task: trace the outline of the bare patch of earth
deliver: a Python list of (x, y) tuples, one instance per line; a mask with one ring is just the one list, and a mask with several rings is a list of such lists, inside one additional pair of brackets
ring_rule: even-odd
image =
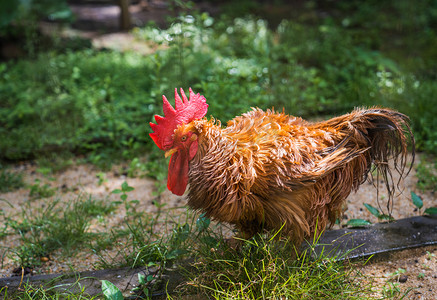
[[(408, 299), (423, 300), (421, 299), (431, 300), (437, 298), (437, 245), (419, 248), (390, 253), (388, 256), (377, 258), (364, 266), (361, 271), (366, 277), (365, 281), (371, 281), (380, 289), (373, 295), (381, 297), (395, 295), (400, 298), (404, 293), (408, 291), (407, 296), (403, 299)], [(385, 294), (380, 292), (385, 290)]]
[[(21, 217), (23, 209), (30, 215), (35, 211), (46, 206), (57, 199), (66, 206), (81, 195), (110, 202), (119, 200), (119, 194), (111, 194), (112, 190), (119, 189), (124, 181), (136, 189), (128, 193), (129, 200), (140, 200), (135, 210), (153, 216), (156, 212), (156, 207), (152, 201), (157, 199), (154, 192), (156, 188), (156, 182), (147, 178), (129, 178), (123, 175), (123, 170), (127, 167), (122, 165), (114, 166), (112, 170), (104, 174), (105, 181), (99, 180), (98, 174), (102, 172), (91, 165), (72, 165), (65, 170), (53, 175), (51, 179), (39, 173), (35, 165), (27, 164), (22, 164), (14, 166), (13, 171), (23, 174), (28, 187), (12, 192), (0, 194), (0, 199), (3, 199), (1, 209), (4, 216), (16, 219)], [(411, 299), (434, 299), (437, 294), (437, 246), (407, 250), (391, 254), (387, 259), (373, 261), (363, 266), (361, 272), (380, 287), (384, 287), (388, 293), (392, 291), (414, 289), (408, 294)], [(46, 262), (34, 272), (45, 274), (78, 271), (93, 270), (100, 258), (92, 252), (88, 251), (67, 257), (60, 252), (52, 254)], [(410, 194), (412, 190), (424, 200), (424, 208), (437, 206), (437, 200), (432, 192), (422, 192), (416, 189), (417, 178), (413, 167), (410, 174), (401, 184), (403, 192), (394, 199), (392, 215), (397, 219), (419, 215), (420, 213), (412, 203)], [(379, 221), (362, 204), (367, 203), (378, 208), (374, 184), (364, 183), (356, 194), (352, 194), (347, 200), (347, 207), (342, 225), (336, 226), (343, 226), (349, 219), (358, 218), (365, 219), (375, 223)], [(2, 259), (0, 273), (1, 277), (12, 276), (12, 270), (18, 266), (18, 261), (11, 250), (21, 245), (18, 235), (8, 235), (0, 240), (0, 255)], [(97, 232), (120, 226), (125, 226), (123, 221), (126, 216), (126, 211), (121, 204), (115, 212), (105, 218), (105, 224), (94, 222), (89, 228), (89, 232)], [(165, 209), (171, 209), (173, 215), (182, 215), (186, 213), (186, 198), (173, 195), (166, 190), (159, 198), (161, 202), (166, 204)], [(56, 190), (55, 196), (43, 199), (32, 199), (29, 195), (29, 186), (35, 183), (36, 179)], [(124, 245), (120, 244), (104, 252), (108, 259), (118, 256)], [(382, 186), (379, 195), (381, 206), (385, 205), (387, 199)], [(400, 283), (399, 276), (403, 276)]]

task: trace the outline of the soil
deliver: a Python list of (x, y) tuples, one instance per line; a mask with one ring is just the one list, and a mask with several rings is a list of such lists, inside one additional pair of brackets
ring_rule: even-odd
[[(58, 198), (65, 204), (77, 198), (79, 194), (90, 195), (95, 198), (110, 201), (119, 200), (119, 195), (109, 193), (120, 186), (125, 180), (136, 189), (129, 193), (129, 197), (140, 201), (137, 210), (153, 214), (157, 209), (152, 203), (154, 197), (155, 181), (145, 178), (128, 178), (120, 172), (123, 166), (116, 166), (109, 172), (105, 173), (106, 180), (99, 184), (98, 171), (93, 165), (74, 164), (55, 175), (53, 181), (39, 173), (35, 165), (23, 163), (15, 166), (12, 170), (24, 174), (24, 181), (31, 186), (37, 178), (58, 190), (54, 196), (43, 200), (32, 200), (29, 196), (29, 188), (23, 188), (12, 192), (0, 194), (0, 198), (11, 205), (1, 205), (2, 213), (6, 216), (18, 216), (23, 209), (30, 210), (37, 209)], [(376, 283), (380, 291), (383, 286), (387, 293), (412, 289), (408, 294), (407, 299), (437, 299), (437, 245), (393, 253), (383, 260), (372, 260), (361, 268), (365, 283), (370, 280)], [(73, 29), (63, 29), (63, 34), (79, 34), (84, 37), (92, 38), (94, 46), (112, 48), (123, 51), (126, 47), (147, 53), (151, 50), (142, 44), (136, 44), (130, 32), (118, 32), (118, 7), (113, 5), (88, 5), (72, 5), (72, 10), (78, 15)], [(411, 174), (400, 184), (404, 191), (395, 198), (392, 213), (395, 219), (413, 216), (421, 214), (412, 203), (410, 193), (414, 192), (423, 199), (424, 208), (437, 206), (437, 197), (431, 192), (421, 192), (416, 188), (417, 178), (413, 167)], [(90, 252), (72, 257), (65, 257), (59, 253), (54, 253), (38, 272), (43, 274), (70, 272), (72, 268), (76, 271), (92, 270), (99, 258)], [(375, 222), (379, 221), (363, 206), (363, 202), (379, 208), (375, 186), (369, 183), (364, 183), (356, 194), (351, 195), (347, 200), (347, 209), (344, 216), (343, 225), (348, 219), (360, 218)], [(151, 20), (159, 24), (169, 13), (164, 1), (148, 1), (149, 6), (131, 5), (134, 25), (143, 25)], [(13, 271), (17, 266), (9, 250), (20, 245), (17, 236), (0, 239), (0, 255), (2, 259), (0, 273), (1, 277), (11, 276)], [(166, 203), (168, 208), (178, 208), (183, 212), (186, 208), (179, 208), (185, 205), (185, 198), (175, 196), (166, 190), (161, 196), (162, 203)], [(122, 208), (112, 215), (109, 222), (114, 225), (121, 224), (126, 213)], [(379, 198), (384, 205), (386, 197), (381, 187)], [(94, 231), (100, 230), (99, 224), (92, 224), (89, 230)], [(42, 27), (52, 29), (53, 24), (43, 24)], [(108, 257), (116, 254), (108, 252)]]
[[(156, 211), (156, 206), (152, 204), (152, 200), (156, 198), (153, 193), (156, 189), (154, 180), (146, 178), (128, 178), (122, 174), (127, 166), (122, 165), (114, 166), (111, 171), (105, 173), (105, 181), (100, 184), (98, 175), (101, 171), (90, 165), (86, 164), (72, 165), (65, 170), (51, 176), (51, 180), (37, 171), (37, 166), (30, 164), (19, 164), (12, 170), (24, 174), (24, 181), (30, 186), (37, 179), (41, 180), (41, 184), (48, 184), (57, 190), (56, 194), (49, 198), (34, 200), (29, 196), (29, 188), (22, 188), (12, 192), (0, 194), (0, 198), (11, 205), (2, 205), (2, 210), (5, 216), (18, 217), (23, 209), (30, 214), (58, 198), (66, 205), (81, 195), (90, 195), (95, 199), (104, 199), (109, 202), (119, 200), (119, 195), (110, 193), (113, 189), (119, 188), (124, 181), (136, 189), (129, 193), (129, 199), (135, 199), (140, 200), (136, 211), (152, 214)], [(437, 292), (437, 245), (428, 247), (406, 250), (391, 254), (388, 259), (372, 261), (362, 267), (361, 271), (364, 275), (365, 281), (372, 280), (380, 287), (384, 286), (388, 290), (398, 289), (405, 291), (410, 288), (414, 289), (407, 294), (414, 299), (435, 299)], [(60, 253), (53, 253), (43, 265), (33, 272), (42, 274), (61, 273), (67, 273), (73, 270), (80, 272), (95, 269), (95, 265), (99, 260), (98, 256), (90, 252), (86, 252), (70, 257), (66, 257)], [(397, 219), (420, 215), (410, 199), (410, 192), (413, 191), (423, 199), (425, 207), (437, 206), (437, 199), (432, 192), (420, 192), (416, 187), (417, 180), (414, 168), (402, 184), (404, 191), (395, 198), (392, 214)], [(344, 216), (343, 225), (348, 219), (359, 218), (370, 220), (373, 224), (379, 221), (372, 215), (364, 208), (363, 203), (367, 203), (377, 207), (376, 190), (372, 184), (364, 183), (356, 194), (351, 195), (347, 200), (347, 209)], [(0, 272), (0, 277), (7, 277), (13, 275), (13, 270), (18, 266), (11, 252), (6, 251), (21, 245), (17, 236), (9, 236), (0, 240), (0, 245), (2, 260)], [(183, 215), (186, 210), (186, 199), (164, 191), (161, 196), (161, 203), (166, 203), (166, 208), (174, 210), (175, 215)], [(115, 213), (108, 216), (106, 227), (121, 226), (126, 213), (121, 205)], [(105, 252), (108, 258), (119, 255), (119, 246)], [(89, 231), (97, 232), (102, 229), (100, 224), (96, 223), (90, 226)], [(401, 283), (395, 275), (399, 273), (402, 277)], [(385, 197), (381, 188), (380, 199)]]

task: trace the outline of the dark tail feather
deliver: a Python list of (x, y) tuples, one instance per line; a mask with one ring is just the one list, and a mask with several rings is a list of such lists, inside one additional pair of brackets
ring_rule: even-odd
[[(415, 141), (409, 123), (409, 119), (407, 116), (395, 111), (383, 109), (371, 109), (363, 112), (363, 118), (368, 119), (371, 125), (368, 129), (368, 138), (370, 142), (370, 154), (373, 164), (376, 167), (377, 173), (376, 183), (378, 188), (379, 182), (379, 176), (381, 176), (386, 187), (388, 194), (387, 210), (391, 214), (392, 202), (396, 189), (400, 190), (399, 183), (410, 172), (413, 165), (415, 154)], [(389, 160), (393, 160), (393, 166), (400, 176), (397, 182), (393, 179), (392, 169), (389, 164)], [(412, 149), (412, 160), (408, 168), (408, 136)], [(376, 189), (378, 194), (379, 188)], [(379, 194), (377, 196), (379, 200)]]
[[(340, 131), (341, 140), (337, 141), (336, 145), (324, 150), (325, 158), (327, 162), (332, 161), (329, 157), (336, 157), (335, 161), (340, 161), (335, 167), (338, 168), (343, 166), (350, 161), (360, 156), (367, 161), (367, 170), (365, 174), (361, 174), (364, 182), (370, 172), (372, 176), (371, 167), (376, 168), (377, 174), (377, 188), (379, 184), (379, 176), (381, 176), (385, 184), (389, 197), (387, 205), (388, 212), (391, 212), (392, 204), (392, 200), (396, 190), (399, 186), (400, 181), (409, 173), (413, 165), (415, 153), (415, 143), (409, 122), (409, 118), (405, 115), (389, 109), (372, 108), (370, 109), (356, 109), (352, 113), (315, 124), (316, 127), (330, 126), (335, 128)], [(388, 164), (392, 159), (394, 169), (400, 176), (399, 181), (395, 182), (392, 171), (391, 165)], [(408, 142), (410, 142), (412, 147), (412, 161), (408, 168)], [(339, 158), (342, 157), (341, 162)]]

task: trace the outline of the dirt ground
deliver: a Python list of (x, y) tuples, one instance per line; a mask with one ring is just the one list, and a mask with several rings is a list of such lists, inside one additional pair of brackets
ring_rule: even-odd
[[(151, 202), (154, 198), (155, 182), (146, 178), (127, 178), (122, 171), (125, 166), (116, 166), (109, 172), (105, 173), (106, 180), (99, 185), (98, 171), (93, 165), (73, 165), (58, 174), (51, 176), (52, 180), (36, 171), (36, 166), (29, 164), (16, 165), (13, 171), (23, 173), (25, 182), (30, 185), (37, 179), (57, 189), (56, 193), (53, 197), (39, 200), (31, 200), (29, 196), (29, 188), (23, 188), (13, 192), (0, 194), (0, 198), (6, 201), (11, 205), (2, 205), (3, 213), (7, 216), (17, 216), (22, 209), (37, 209), (59, 197), (65, 204), (77, 198), (79, 194), (90, 195), (96, 199), (104, 199), (109, 202), (118, 200), (119, 195), (111, 194), (112, 190), (120, 187), (125, 180), (136, 189), (129, 193), (129, 199), (136, 199), (140, 201), (137, 211), (142, 211), (153, 214), (156, 208)], [(362, 267), (361, 272), (380, 286), (385, 288), (388, 293), (394, 293), (398, 290), (405, 291), (411, 288), (407, 299), (435, 299), (437, 293), (437, 246), (430, 246), (422, 248), (407, 250), (391, 254), (388, 259), (371, 262)], [(410, 174), (402, 184), (404, 189), (403, 193), (397, 196), (394, 202), (393, 215), (396, 219), (414, 216), (420, 214), (411, 202), (410, 192), (414, 191), (424, 200), (424, 207), (437, 206), (437, 200), (434, 194), (430, 192), (422, 193), (416, 189), (416, 180), (414, 167)], [(72, 257), (64, 257), (58, 253), (53, 254), (49, 261), (37, 272), (41, 273), (61, 273), (66, 272), (92, 270), (94, 265), (98, 260), (97, 256), (90, 252)], [(374, 223), (378, 220), (364, 208), (363, 203), (368, 203), (377, 208), (376, 191), (372, 184), (365, 183), (356, 194), (351, 195), (347, 200), (347, 208), (343, 222), (353, 218), (363, 218)], [(186, 199), (165, 191), (161, 198), (162, 203), (166, 203), (168, 208), (179, 208), (182, 214), (185, 210)], [(6, 254), (2, 251), (2, 260), (0, 272), (1, 277), (11, 276), (13, 269), (17, 267), (11, 253)], [(110, 218), (111, 227), (123, 223), (125, 212), (121, 206)], [(16, 237), (0, 239), (0, 249), (10, 249), (18, 246), (19, 242)], [(89, 231), (99, 231), (99, 224), (92, 224)], [(108, 258), (116, 254), (107, 251)], [(384, 198), (384, 194), (381, 188), (380, 198)], [(31, 202), (31, 207), (25, 204)]]

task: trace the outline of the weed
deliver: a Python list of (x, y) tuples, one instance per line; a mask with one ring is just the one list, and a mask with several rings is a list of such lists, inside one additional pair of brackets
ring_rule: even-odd
[(63, 152), (62, 154), (52, 153), (39, 157), (37, 161), (38, 168), (37, 171), (45, 176), (62, 171), (66, 169), (73, 164), (72, 154), (68, 152)]
[[(423, 201), (418, 195), (413, 192), (411, 192), (412, 202), (414, 206), (416, 206), (420, 213), (423, 206)], [(433, 215), (437, 214), (437, 207), (429, 207), (424, 210), (424, 214)]]
[(41, 180), (37, 179), (36, 178), (34, 184), (30, 186), (30, 189), (29, 196), (33, 199), (48, 198), (54, 195), (56, 191), (56, 189), (51, 187), (48, 183), (41, 185)]
[(351, 219), (347, 221), (346, 225), (350, 227), (362, 227), (368, 225), (372, 224), (371, 223), (370, 221), (362, 219)]
[(421, 198), (416, 194), (413, 192), (411, 192), (411, 197), (413, 205), (417, 207), (420, 213), (420, 210), (423, 206), (423, 202)]
[[(203, 215), (196, 217), (188, 215), (183, 219), (174, 220), (169, 214), (170, 210), (164, 212), (158, 203), (158, 220), (145, 214), (132, 216), (124, 220), (128, 230), (113, 229), (114, 236), (105, 235), (91, 236), (76, 230), (66, 230), (69, 234), (63, 235), (49, 226), (57, 227), (61, 221), (64, 225), (74, 221), (80, 224), (85, 224), (78, 217), (68, 216), (60, 217), (58, 221), (54, 215), (59, 214), (56, 203), (46, 211), (33, 215), (34, 219), (28, 218), (30, 223), (13, 225), (14, 230), (22, 230), (23, 247), (13, 253), (25, 264), (38, 264), (39, 257), (53, 251), (49, 246), (49, 239), (56, 239), (58, 247), (70, 247), (70, 251), (85, 244), (88, 238), (101, 241), (107, 239), (106, 245), (116, 246), (119, 241), (121, 248), (119, 255), (102, 267), (129, 266), (147, 266), (154, 270), (146, 274), (138, 274), (140, 285), (133, 292), (139, 297), (147, 298), (163, 286), (165, 270), (172, 266), (178, 268), (186, 276), (187, 281), (178, 287), (175, 295), (196, 293), (214, 299), (235, 299), (278, 298), (299, 299), (303, 298), (322, 299), (335, 297), (341, 299), (368, 299), (372, 287), (364, 284), (361, 276), (349, 262), (321, 254), (317, 256), (312, 253), (311, 247), (299, 253), (287, 239), (276, 240), (273, 236), (258, 236), (249, 240), (242, 240), (238, 252), (229, 247), (222, 234), (213, 227), (211, 221)], [(102, 208), (104, 204), (89, 198), (80, 200), (70, 208), (77, 215), (103, 215), (111, 211), (110, 207)], [(38, 290), (33, 288), (31, 293), (53, 295), (62, 298), (66, 294), (42, 287)], [(102, 283), (104, 295), (120, 295), (118, 289), (109, 282)], [(395, 288), (386, 286), (383, 292), (387, 295), (398, 295)], [(98, 248), (98, 243), (90, 245), (98, 255), (105, 247)], [(184, 262), (188, 256), (194, 260), (188, 268)], [(74, 240), (75, 246), (66, 244), (66, 239), (61, 236)], [(130, 191), (126, 185), (124, 189), (127, 195)], [(125, 261), (121, 265), (120, 257)]]
[(101, 234), (88, 231), (89, 226), (92, 219), (100, 215), (105, 215), (113, 211), (116, 207), (111, 204), (107, 204), (103, 201), (81, 195), (73, 201), (68, 203), (67, 207), (61, 207), (58, 200), (48, 203), (46, 207), (35, 210), (31, 210), (23, 206), (21, 221), (17, 221), (10, 218), (5, 219), (10, 228), (20, 236), (21, 245), (15, 248), (9, 249), (13, 256), (21, 266), (39, 266), (41, 263), (40, 258), (44, 256), (48, 256), (58, 249), (62, 249), (64, 254), (67, 255), (87, 245)]
[(1, 193), (8, 192), (18, 189), (24, 186), (22, 175), (19, 173), (14, 173), (9, 171), (0, 164), (0, 191)]
[[(321, 298), (360, 299), (370, 291), (370, 287), (364, 286), (348, 263), (322, 255), (314, 257), (309, 249), (299, 254), (292, 244), (286, 240), (278, 240), (259, 236), (249, 240), (243, 240), (238, 251), (231, 249), (220, 233), (212, 230), (210, 220), (202, 216), (189, 222), (174, 226), (172, 230), (162, 232), (158, 237), (153, 227), (149, 232), (145, 223), (135, 226), (138, 222), (129, 223), (131, 236), (129, 247), (135, 249), (128, 259), (131, 266), (145, 265), (155, 269), (152, 273), (138, 275), (140, 284), (134, 291), (139, 297), (149, 297), (161, 283), (164, 270), (188, 256), (194, 258), (194, 262), (181, 270), (188, 278), (187, 282), (179, 286), (175, 295), (197, 294), (214, 299), (254, 299), (263, 298), (267, 299), (278, 298), (299, 299), (303, 297), (314, 299)], [(107, 293), (117, 294), (117, 288), (108, 283), (104, 289)]]
[(141, 293), (148, 297), (150, 296), (149, 283), (151, 283), (153, 281), (153, 277), (152, 275), (148, 275), (147, 278), (144, 274), (138, 273), (138, 276), (139, 286), (133, 289), (133, 292)]
[(98, 180), (98, 184), (99, 186), (103, 184), (105, 182), (107, 182), (106, 174), (103, 172), (98, 172), (96, 176), (97, 176)]
[(369, 204), (365, 203), (364, 204), (364, 205), (369, 212), (373, 215), (378, 218), (379, 221), (394, 221), (394, 218), (390, 215), (385, 214), (380, 212), (379, 209), (376, 208)]
[(396, 298), (400, 296), (401, 295), (401, 291), (400, 284), (397, 282), (393, 282), (389, 281), (383, 286), (382, 291), (382, 293), (384, 297), (389, 298)]
[[(8, 228), (8, 223), (4, 222), (2, 222), (4, 227), (0, 228), (0, 239), (6, 236), (7, 236), (8, 232), (7, 234)], [(4, 209), (0, 209), (0, 217), (1, 215), (2, 219), (5, 219), (5, 214), (3, 210)], [(0, 203), (2, 200), (4, 199), (0, 199)]]
[(406, 270), (402, 268), (398, 268), (395, 272), (388, 274), (387, 274), (390, 278), (390, 279), (395, 281), (399, 281), (399, 277), (405, 273), (406, 271)]
[(56, 278), (52, 280), (44, 283), (44, 286), (41, 285), (37, 286), (31, 283), (23, 282), (19, 289), (15, 290), (14, 292), (8, 293), (8, 286), (0, 288), (0, 295), (3, 295), (4, 300), (14, 299), (19, 300), (42, 299), (58, 300), (62, 299), (79, 300), (87, 300), (100, 299), (99, 295), (94, 296), (87, 294), (84, 290), (84, 286), (79, 279), (71, 284), (70, 288), (66, 288), (61, 284), (57, 283), (57, 279)]
[(131, 164), (130, 162), (129, 167), (127, 172), (127, 176), (130, 177), (144, 177), (144, 175), (148, 172), (147, 165), (146, 163), (141, 162), (139, 158), (135, 157), (137, 158), (132, 159)]
[(125, 207), (127, 215), (131, 215), (135, 213), (135, 205), (139, 203), (139, 201), (137, 200), (127, 200), (128, 196), (127, 192), (128, 193), (134, 190), (134, 188), (128, 185), (129, 184), (125, 181), (121, 184), (121, 189), (116, 189), (111, 192), (113, 194), (121, 194), (120, 196), (121, 202), (115, 202), (115, 204), (119, 204), (123, 203)]
[(118, 300), (123, 300), (124, 298), (120, 290), (114, 284), (109, 281), (105, 280), (103, 280), (101, 281), (102, 285), (102, 290), (103, 294), (105, 297), (105, 299)]
[(437, 191), (437, 160), (431, 156), (423, 155), (417, 167), (417, 175), (418, 179), (417, 186), (421, 191), (428, 190)]
[[(5, 100), (0, 109), (2, 124), (0, 131), (0, 159), (16, 160), (43, 157), (51, 157), (51, 153), (87, 154), (89, 161), (107, 169), (114, 158), (132, 159), (150, 151), (151, 141), (146, 134), (149, 130), (146, 125), (161, 108), (159, 98), (161, 94), (167, 94), (176, 86), (191, 87), (206, 95), (210, 103), (210, 114), (224, 122), (252, 107), (285, 109), (288, 113), (305, 116), (342, 113), (356, 106), (389, 106), (410, 114), (419, 150), (435, 153), (437, 139), (436, 106), (428, 103), (436, 93), (432, 68), (435, 31), (431, 30), (433, 21), (425, 4), (414, 8), (422, 21), (408, 32), (399, 33), (398, 18), (381, 14), (380, 9), (374, 4), (356, 7), (341, 2), (336, 13), (327, 18), (316, 18), (310, 8), (301, 8), (309, 12), (292, 20), (284, 20), (273, 28), (264, 20), (252, 17), (227, 18), (221, 17), (214, 19), (206, 14), (194, 13), (176, 18), (166, 30), (151, 25), (134, 31), (138, 38), (165, 45), (146, 58), (133, 52), (121, 53), (110, 51), (100, 52), (92, 50), (41, 53), (31, 60), (0, 64), (0, 90)], [(420, 52), (427, 57), (409, 55), (380, 37), (398, 32), (403, 38), (398, 43), (410, 42), (407, 48), (411, 50), (421, 32)], [(389, 26), (383, 28), (369, 27), (374, 21), (368, 11), (372, 11)], [(402, 14), (406, 14), (397, 1), (389, 1), (387, 6)]]
[[(382, 213), (376, 208), (369, 204), (365, 203), (364, 205), (369, 212), (373, 215), (378, 218), (379, 221), (394, 221), (394, 219), (391, 215), (387, 215)], [(418, 209), (420, 215), (423, 205), (423, 201), (416, 193), (412, 192), (411, 193), (411, 200), (413, 205)], [(369, 224), (371, 223), (367, 221), (362, 219), (353, 219), (348, 221), (347, 225), (350, 226), (364, 226)], [(432, 215), (433, 214), (437, 214), (437, 207), (431, 207), (424, 210), (424, 214)]]
[(302, 297), (312, 299), (324, 298), (357, 299), (361, 298), (366, 292), (367, 287), (358, 285), (355, 281), (353, 271), (334, 258), (329, 258), (322, 255), (314, 257), (309, 249), (299, 253), (289, 241), (285, 240), (277, 241), (273, 239), (266, 239), (259, 236), (243, 242), (239, 251), (232, 250), (224, 243), (220, 242), (213, 248), (204, 247), (198, 260), (195, 264), (195, 273), (190, 274), (190, 280), (185, 287), (189, 289), (195, 287), (197, 292), (214, 299), (301, 299)]

